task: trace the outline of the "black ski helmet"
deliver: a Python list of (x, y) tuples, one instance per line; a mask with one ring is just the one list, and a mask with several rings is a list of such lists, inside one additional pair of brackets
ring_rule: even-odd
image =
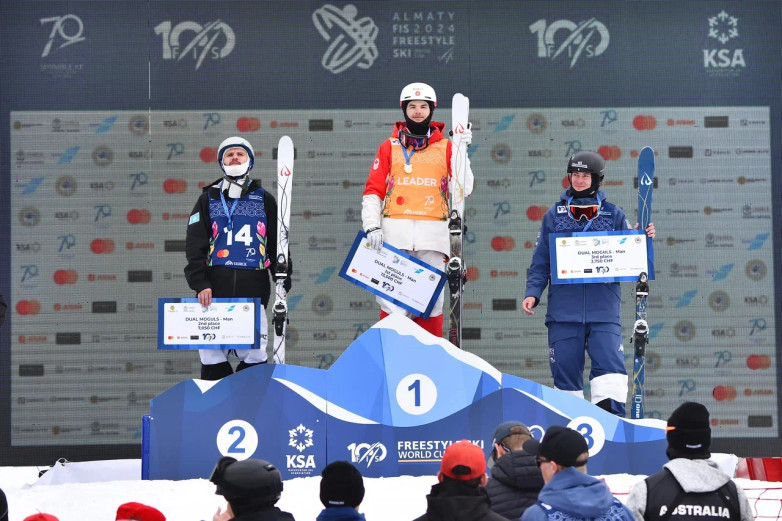
[(250, 459), (239, 461), (232, 457), (223, 457), (217, 463), (210, 477), (210, 481), (216, 484), (216, 494), (221, 495), (235, 507), (239, 504), (246, 506), (257, 506), (272, 505), (278, 501), (281, 496), (283, 486), (280, 473), (273, 464), (267, 461), (255, 459)]
[[(581, 151), (572, 155), (568, 161), (567, 170), (569, 182), (571, 183), (570, 192), (574, 197), (594, 197), (604, 177), (605, 167), (605, 159), (598, 153), (591, 151)], [(574, 172), (587, 172), (591, 174), (592, 182), (590, 188), (580, 192), (576, 192), (573, 188), (570, 176)]]

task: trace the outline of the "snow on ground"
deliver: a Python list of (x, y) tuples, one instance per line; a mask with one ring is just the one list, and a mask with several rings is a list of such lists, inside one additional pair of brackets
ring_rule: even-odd
[[(57, 516), (60, 521), (113, 520), (118, 506), (124, 502), (135, 501), (154, 506), (166, 515), (168, 521), (210, 521), (218, 507), (226, 507), (223, 498), (214, 494), (215, 485), (204, 479), (173, 481), (164, 480), (148, 481), (133, 479), (79, 483), (73, 482), (53, 485), (43, 484), (47, 479), (38, 479), (39, 468), (33, 467), (0, 467), (0, 486), (6, 493), (9, 505), (9, 521), (19, 521), (36, 512), (48, 513)], [(436, 476), (411, 477), (404, 476), (393, 478), (365, 478), (366, 496), (359, 510), (366, 515), (367, 521), (387, 521), (412, 520), (424, 513), (426, 506), (425, 496), (436, 481)], [(282, 510), (292, 513), (298, 521), (313, 521), (322, 508), (319, 499), (319, 476), (285, 480), (283, 493), (278, 505)], [(745, 489), (758, 515), (757, 520), (782, 520), (782, 484), (736, 479), (737, 483)], [(645, 476), (619, 475), (602, 476), (616, 497), (624, 501), (632, 485)], [(120, 477), (126, 478), (123, 472), (117, 472)]]

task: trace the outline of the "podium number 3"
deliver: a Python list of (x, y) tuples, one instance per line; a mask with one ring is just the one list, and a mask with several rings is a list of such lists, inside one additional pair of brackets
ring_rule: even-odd
[(413, 415), (421, 415), (430, 411), (434, 406), (437, 400), (437, 388), (435, 384), (428, 376), (421, 374), (410, 374), (401, 379), (396, 389), (396, 399), (399, 406), (404, 412)]
[(258, 436), (254, 427), (249, 423), (243, 420), (232, 420), (222, 425), (217, 434), (216, 443), (218, 449), (221, 455), (233, 457), (240, 461), (251, 457), (256, 451), (258, 444)]
[(572, 419), (566, 426), (579, 432), (586, 440), (590, 457), (600, 452), (604, 445), (606, 437), (605, 431), (600, 423), (592, 417), (583, 416)]

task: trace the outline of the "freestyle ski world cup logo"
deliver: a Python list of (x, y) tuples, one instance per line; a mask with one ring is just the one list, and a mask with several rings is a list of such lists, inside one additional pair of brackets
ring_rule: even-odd
[(576, 23), (569, 20), (558, 20), (548, 25), (546, 19), (541, 19), (529, 26), (529, 31), (537, 36), (537, 54), (539, 58), (547, 58), (553, 61), (561, 57), (569, 59), (570, 63), (569, 67), (573, 69), (580, 57), (593, 58), (604, 53), (610, 42), (610, 34), (605, 25), (593, 17)]
[(338, 74), (355, 66), (361, 69), (367, 69), (371, 67), (378, 56), (378, 50), (375, 42), (379, 31), (374, 21), (370, 17), (357, 18), (358, 13), (355, 6), (348, 4), (342, 9), (330, 4), (326, 4), (312, 13), (312, 17), (314, 25), (324, 40), (330, 43), (321, 60), (322, 66), (334, 74)]
[(233, 51), (236, 42), (235, 33), (229, 25), (219, 19), (208, 22), (204, 25), (191, 21), (185, 21), (172, 26), (172, 21), (163, 21), (154, 28), (155, 34), (160, 36), (162, 40), (162, 59), (180, 61), (190, 56), (195, 62), (195, 71), (201, 67), (205, 59), (216, 60), (225, 58)]

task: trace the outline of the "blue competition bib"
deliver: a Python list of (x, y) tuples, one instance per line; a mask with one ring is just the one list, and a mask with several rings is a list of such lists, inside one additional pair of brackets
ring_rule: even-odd
[(209, 213), (212, 224), (209, 257), (209, 266), (227, 266), (243, 269), (266, 269), (270, 264), (267, 253), (267, 218), (264, 205), (264, 188), (259, 188), (237, 200), (210, 200)]

